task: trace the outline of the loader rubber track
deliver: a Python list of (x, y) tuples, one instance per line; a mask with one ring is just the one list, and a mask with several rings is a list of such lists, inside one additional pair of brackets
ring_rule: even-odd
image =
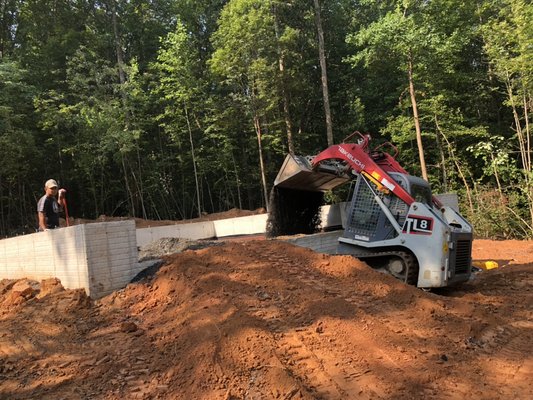
[(394, 274), (387, 270), (388, 273), (410, 285), (416, 286), (418, 282), (419, 267), (416, 259), (414, 255), (406, 251), (384, 251), (373, 252), (369, 249), (365, 253), (350, 253), (350, 255), (367, 263), (374, 268), (374, 264), (373, 260), (380, 259), (390, 259), (393, 257), (397, 257), (402, 259), (406, 269), (406, 273), (401, 277)]

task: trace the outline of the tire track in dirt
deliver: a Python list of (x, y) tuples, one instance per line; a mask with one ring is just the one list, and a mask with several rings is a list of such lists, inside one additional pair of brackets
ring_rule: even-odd
[(480, 353), (486, 356), (486, 368), (496, 372), (494, 375), (494, 380), (500, 383), (500, 394), (512, 396), (521, 391), (527, 389), (527, 385), (531, 385), (531, 380), (533, 376), (533, 359), (530, 354), (524, 354), (524, 350), (533, 339), (533, 321), (525, 320), (514, 321), (511, 325), (491, 327), (485, 330), (480, 336), (479, 346), (481, 347)]
[[(368, 364), (364, 358), (359, 357), (355, 360), (332, 349), (333, 335), (323, 332), (320, 323), (316, 327), (304, 318), (300, 319), (295, 315), (290, 303), (277, 301), (277, 313), (263, 313), (259, 311), (259, 315), (265, 317), (268, 326), (275, 332), (273, 336), (277, 346), (275, 352), (279, 360), (290, 373), (299, 379), (305, 389), (316, 399), (329, 399), (333, 400), (350, 398), (369, 399), (376, 399), (381, 397), (374, 391), (369, 392), (366, 385), (362, 385), (357, 381), (370, 371)], [(304, 266), (295, 266), (292, 260), (279, 255), (269, 254), (269, 258), (272, 262), (271, 268), (276, 268), (285, 276), (290, 287), (296, 287), (303, 292), (302, 297), (318, 298), (322, 296), (345, 302), (347, 308), (354, 308), (361, 303), (350, 290), (344, 290), (338, 287), (338, 283), (328, 282), (328, 277)], [(298, 322), (299, 326), (288, 325), (287, 321)]]

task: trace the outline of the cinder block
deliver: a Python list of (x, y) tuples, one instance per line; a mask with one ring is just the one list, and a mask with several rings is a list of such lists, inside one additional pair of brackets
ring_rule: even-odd
[(120, 242), (116, 243), (110, 243), (110, 245), (108, 246), (112, 247), (113, 250), (113, 254), (122, 253), (128, 253), (132, 245), (131, 243), (127, 242)]
[(109, 247), (110, 239), (105, 236), (99, 235), (97, 236), (89, 235), (90, 239), (91, 239), (90, 242), (87, 242), (86, 245), (87, 248), (99, 249), (100, 248), (105, 248)]
[(112, 283), (110, 287), (116, 288), (117, 287), (124, 287), (130, 282), (132, 278), (129, 273), (127, 274), (120, 275), (114, 276), (112, 278)]
[(130, 271), (130, 270), (129, 266), (113, 265), (109, 270), (109, 276), (113, 277), (114, 276), (119, 275), (126, 272)]
[(115, 280), (124, 276), (128, 276), (127, 277), (126, 279), (130, 280), (134, 276), (130, 276), (132, 272), (131, 268), (116, 268), (118, 269), (113, 269), (110, 271), (110, 275), (113, 280)]

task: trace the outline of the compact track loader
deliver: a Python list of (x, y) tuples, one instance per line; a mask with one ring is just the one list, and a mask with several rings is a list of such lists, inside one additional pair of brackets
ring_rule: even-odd
[[(364, 261), (371, 266), (385, 271), (404, 282), (423, 288), (434, 288), (450, 286), (469, 279), (471, 272), (471, 257), (473, 233), (471, 225), (455, 210), (442, 204), (432, 193), (427, 181), (409, 174), (396, 162), (397, 149), (388, 142), (373, 150), (369, 149), (370, 136), (354, 132), (343, 143), (331, 146), (314, 157), (287, 156), (276, 178), (271, 196), (267, 235), (274, 236), (316, 232), (319, 208), (322, 204), (324, 192), (347, 182), (353, 182), (353, 194), (346, 212), (344, 231), (340, 231), (335, 254), (351, 255)], [(356, 134), (360, 135), (357, 143), (345, 143)], [(388, 146), (395, 151), (394, 156), (383, 150)]]

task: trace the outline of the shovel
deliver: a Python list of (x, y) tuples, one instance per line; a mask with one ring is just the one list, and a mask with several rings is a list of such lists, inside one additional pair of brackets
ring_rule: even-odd
[(65, 196), (66, 191), (65, 189), (61, 189), (59, 192), (59, 196), (62, 201), (62, 205), (64, 209), (65, 212), (66, 224), (68, 228), (70, 226), (68, 210), (67, 203)]

